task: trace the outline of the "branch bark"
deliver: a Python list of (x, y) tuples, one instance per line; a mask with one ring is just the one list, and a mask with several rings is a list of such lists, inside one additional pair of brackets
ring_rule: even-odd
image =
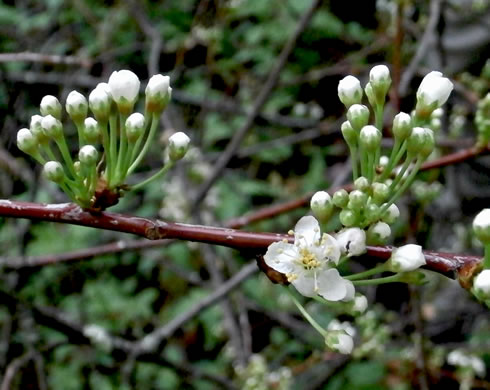
[[(264, 254), (267, 248), (271, 243), (286, 239), (292, 243), (293, 237), (284, 234), (246, 232), (228, 228), (223, 228), (167, 222), (145, 218), (109, 212), (93, 213), (82, 210), (79, 206), (71, 203), (57, 204), (43, 204), (6, 200), (0, 200), (0, 216), (71, 224), (133, 234), (152, 240), (167, 239), (174, 239), (191, 241), (223, 246), (258, 255)], [(427, 263), (426, 268), (450, 277), (471, 277), (473, 271), (481, 261), (481, 257), (428, 251), (424, 251)], [(367, 256), (377, 261), (383, 261), (390, 257), (393, 248), (388, 246), (368, 247)]]

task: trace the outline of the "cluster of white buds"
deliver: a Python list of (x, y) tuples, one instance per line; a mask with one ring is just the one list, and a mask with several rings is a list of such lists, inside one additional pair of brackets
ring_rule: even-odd
[(429, 115), (440, 116), (440, 106), (445, 103), (452, 89), (452, 83), (438, 72), (432, 72), (424, 78), (417, 93), (417, 106), (411, 115), (403, 112), (396, 114), (393, 119), (392, 130), (394, 144), (389, 156), (382, 156), (381, 143), (383, 126), (384, 106), (391, 83), (390, 70), (384, 65), (377, 65), (370, 70), (368, 82), (364, 89), (370, 108), (362, 103), (363, 92), (360, 81), (353, 76), (347, 76), (339, 82), (338, 96), (347, 108), (347, 120), (340, 126), (351, 155), (354, 189), (349, 195), (345, 190), (340, 190), (332, 195), (332, 204), (340, 208), (339, 219), (344, 227), (356, 227), (367, 230), (367, 242), (373, 244), (385, 244), (391, 235), (390, 225), (399, 217), (399, 211), (393, 203), (411, 186), (421, 165), (432, 153), (435, 147), (434, 131), (427, 126), (422, 127), (421, 111)]
[[(145, 116), (133, 111), (138, 99), (140, 88), (140, 81), (134, 73), (128, 70), (114, 71), (106, 83), (100, 83), (90, 93), (88, 99), (78, 91), (73, 91), (68, 94), (65, 105), (66, 112), (77, 128), (79, 143), (78, 160), (74, 161), (67, 145), (62, 120), (62, 106), (56, 97), (49, 95), (43, 98), (40, 105), (40, 115), (34, 115), (31, 119), (30, 129), (20, 129), (17, 135), (18, 148), (30, 155), (44, 166), (43, 172), (46, 178), (57, 183), (71, 199), (85, 208), (103, 209), (117, 203), (121, 190), (129, 187), (125, 184), (126, 178), (136, 169), (148, 151), (155, 137), (160, 115), (169, 103), (171, 96), (170, 80), (168, 76), (158, 75), (151, 77), (145, 91)], [(189, 138), (183, 133), (179, 132), (170, 137), (167, 150), (170, 160), (158, 173), (141, 183), (131, 187), (136, 188), (162, 175), (178, 160), (184, 157), (189, 147)], [(97, 201), (96, 191), (103, 193), (101, 203)], [(95, 118), (89, 117), (89, 108)], [(56, 145), (57, 149), (53, 149), (52, 142)]]

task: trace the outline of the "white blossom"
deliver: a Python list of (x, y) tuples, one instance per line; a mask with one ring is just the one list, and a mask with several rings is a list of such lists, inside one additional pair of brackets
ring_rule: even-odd
[(425, 256), (422, 251), (422, 246), (413, 244), (408, 244), (401, 247), (394, 249), (390, 260), (393, 271), (398, 272), (403, 272), (412, 271), (426, 264)]
[(310, 297), (318, 294), (328, 300), (337, 301), (344, 299), (350, 291), (348, 285), (353, 283), (341, 277), (337, 269), (332, 267), (338, 263), (340, 256), (340, 249), (335, 238), (325, 233), (321, 234), (318, 221), (313, 216), (305, 216), (299, 220), (295, 227), (294, 234), (294, 245), (286, 241), (276, 242), (270, 245), (264, 258), (267, 265), (277, 271), (286, 275), (288, 279), (302, 295)]
[(443, 105), (447, 100), (453, 88), (453, 83), (447, 78), (443, 77), (443, 73), (436, 71), (432, 71), (424, 77), (417, 91), (417, 105), (428, 106), (435, 106), (434, 109)]
[(365, 231), (359, 228), (354, 227), (341, 230), (336, 236), (337, 241), (340, 246), (340, 249), (343, 254), (347, 254), (348, 257), (362, 255), (366, 250), (366, 236)]

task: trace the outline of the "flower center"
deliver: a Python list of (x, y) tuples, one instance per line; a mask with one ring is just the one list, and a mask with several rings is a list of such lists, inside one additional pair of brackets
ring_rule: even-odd
[(298, 260), (305, 270), (309, 270), (320, 267), (320, 263), (317, 259), (315, 255), (306, 248), (301, 248), (299, 252), (300, 255)]

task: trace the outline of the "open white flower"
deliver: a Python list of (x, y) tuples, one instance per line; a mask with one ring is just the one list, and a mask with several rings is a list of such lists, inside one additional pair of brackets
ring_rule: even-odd
[(328, 346), (333, 349), (340, 353), (345, 354), (349, 354), (352, 352), (354, 345), (354, 341), (353, 339), (356, 333), (355, 329), (350, 323), (346, 322), (341, 322), (335, 319), (333, 319), (329, 324), (327, 328), (329, 333), (325, 341)]
[(274, 243), (270, 245), (264, 258), (267, 265), (277, 271), (286, 275), (288, 279), (302, 295), (310, 297), (318, 294), (327, 300), (336, 301), (344, 299), (351, 291), (351, 282), (341, 277), (337, 269), (331, 267), (337, 264), (340, 258), (340, 248), (335, 238), (325, 233), (321, 234), (318, 221), (313, 216), (305, 216), (297, 222), (294, 232), (294, 245), (284, 241)]

